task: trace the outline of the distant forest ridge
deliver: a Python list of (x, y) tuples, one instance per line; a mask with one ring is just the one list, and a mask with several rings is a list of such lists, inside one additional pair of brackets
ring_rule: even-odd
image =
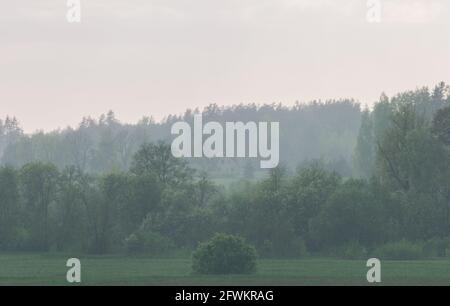
[[(371, 110), (362, 108), (359, 102), (352, 99), (314, 101), (304, 104), (297, 103), (290, 107), (279, 104), (243, 104), (228, 106), (209, 105), (202, 110), (188, 110), (182, 115), (170, 115), (158, 123), (151, 117), (145, 117), (135, 124), (125, 124), (120, 122), (112, 110), (96, 119), (84, 117), (77, 128), (67, 128), (46, 133), (40, 132), (25, 135), (18, 120), (10, 117), (0, 121), (0, 148), (1, 164), (19, 167), (31, 162), (39, 161), (52, 163), (61, 168), (68, 166), (75, 166), (84, 171), (95, 173), (103, 173), (113, 171), (125, 171), (129, 169), (133, 156), (142, 144), (161, 141), (170, 142), (174, 136), (169, 132), (173, 123), (180, 120), (191, 122), (194, 114), (202, 112), (204, 122), (211, 121), (223, 122), (275, 121), (280, 122), (280, 162), (287, 170), (292, 171), (297, 167), (313, 162), (319, 162), (329, 170), (335, 171), (344, 176), (365, 176), (370, 166), (370, 162), (362, 160), (361, 154), (370, 159), (371, 149), (363, 146), (364, 138), (360, 131), (371, 134), (379, 134), (384, 122), (389, 120), (390, 112), (398, 102), (409, 101), (417, 106), (417, 111), (429, 117), (438, 109), (450, 105), (449, 90), (445, 83), (441, 83), (432, 89), (425, 87), (402, 93), (390, 98), (383, 94)], [(193, 168), (210, 173), (210, 177), (251, 177), (258, 174), (258, 159), (189, 159)]]

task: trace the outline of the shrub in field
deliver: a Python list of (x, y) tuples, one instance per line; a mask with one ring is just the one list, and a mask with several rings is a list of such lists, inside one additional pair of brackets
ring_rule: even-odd
[(423, 249), (421, 245), (417, 244), (404, 240), (396, 242), (386, 244), (380, 247), (375, 251), (375, 255), (380, 259), (395, 260), (414, 260), (418, 259), (423, 258)]
[(204, 274), (249, 274), (256, 271), (256, 260), (257, 256), (254, 247), (248, 244), (240, 237), (222, 234), (217, 234), (209, 241), (200, 245), (193, 255), (193, 269), (195, 273)]

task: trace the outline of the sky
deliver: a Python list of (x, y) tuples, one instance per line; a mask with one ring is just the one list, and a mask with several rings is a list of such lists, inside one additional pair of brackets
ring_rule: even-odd
[(442, 81), (450, 82), (450, 0), (382, 0), (381, 23), (368, 23), (366, 0), (81, 0), (82, 23), (67, 23), (67, 0), (0, 0), (0, 117), (16, 116), (26, 132), (47, 131), (77, 125), (84, 116), (97, 117), (111, 109), (122, 122), (134, 123), (145, 116), (153, 116), (157, 121), (170, 114), (181, 114), (188, 108), (201, 108), (212, 103), (227, 105), (243, 103), (282, 103), (286, 105), (318, 99), (353, 98), (367, 105), (373, 104), (383, 91), (389, 95)]

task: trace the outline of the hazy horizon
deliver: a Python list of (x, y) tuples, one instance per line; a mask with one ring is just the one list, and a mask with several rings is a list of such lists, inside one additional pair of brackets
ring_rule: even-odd
[(383, 0), (382, 23), (372, 25), (366, 21), (366, 1), (352, 0), (333, 1), (327, 0), (254, 0), (207, 1), (167, 0), (150, 1), (130, 0), (126, 2), (115, 0), (82, 1), (82, 21), (79, 25), (66, 23), (66, 1), (46, 0), (38, 1), (18, 0), (3, 4), (0, 13), (0, 106), (0, 119), (8, 115), (17, 117), (27, 134), (36, 130), (46, 131), (77, 125), (84, 116), (96, 117), (112, 109), (122, 122), (133, 123), (148, 115), (160, 121), (165, 115), (182, 113), (187, 109), (201, 108), (212, 103), (223, 105), (246, 103), (282, 103), (286, 105), (320, 99), (353, 98), (363, 104), (373, 104), (383, 91), (389, 95), (423, 86), (432, 86), (441, 81), (450, 82), (450, 41), (444, 38), (450, 34), (450, 2), (442, 0)]

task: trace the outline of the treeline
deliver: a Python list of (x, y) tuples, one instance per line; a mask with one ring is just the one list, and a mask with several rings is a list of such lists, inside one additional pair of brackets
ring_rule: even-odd
[[(389, 243), (405, 240), (419, 242), (446, 238), (449, 233), (449, 200), (443, 194), (419, 192), (404, 193), (393, 191), (390, 183), (383, 183), (385, 176), (369, 180), (359, 179), (345, 179), (335, 173), (326, 171), (317, 163), (301, 169), (293, 176), (287, 176), (282, 169), (274, 169), (268, 178), (257, 183), (243, 180), (227, 191), (215, 185), (205, 177), (195, 176), (185, 164), (166, 155), (170, 147), (163, 144), (144, 146), (135, 157), (134, 166), (130, 172), (120, 172), (99, 176), (88, 175), (70, 167), (59, 171), (54, 165), (39, 163), (28, 164), (19, 170), (5, 167), (0, 170), (0, 251), (78, 252), (98, 254), (113, 253), (127, 253), (160, 256), (194, 249), (199, 243), (220, 232), (241, 236), (256, 247), (260, 255), (266, 257), (298, 257), (312, 254), (350, 256), (362, 256)], [(440, 192), (447, 192), (448, 181), (441, 181)], [(169, 157), (161, 164), (161, 156)]]
[(149, 235), (155, 233), (155, 239), (170, 239), (182, 246), (188, 243), (189, 231), (190, 219), (198, 214), (195, 208), (204, 207), (209, 191), (209, 183), (203, 179), (196, 181), (193, 177), (192, 172), (183, 161), (172, 157), (169, 146), (162, 144), (144, 145), (135, 156), (133, 166), (129, 172), (114, 172), (103, 175), (92, 175), (85, 173), (74, 167), (67, 167), (59, 171), (55, 165), (41, 162), (27, 164), (18, 170), (8, 167), (0, 168), (0, 246), (2, 250), (46, 251), (71, 251), (88, 252), (101, 254), (120, 251), (131, 234), (140, 236), (141, 231)]
[(84, 171), (75, 165), (62, 168), (50, 163), (32, 162), (20, 167), (3, 167), (0, 171), (0, 251), (62, 251), (95, 253), (99, 254), (128, 252), (160, 256), (175, 252), (189, 251), (216, 233), (226, 233), (241, 236), (254, 246), (262, 257), (297, 257), (309, 254), (330, 254), (348, 257), (361, 257), (372, 253), (394, 257), (445, 256), (450, 254), (450, 109), (449, 88), (441, 83), (434, 90), (422, 89), (401, 94), (391, 98), (384, 96), (372, 111), (365, 110), (354, 156), (359, 175), (351, 178), (327, 169), (320, 160), (300, 165), (297, 171), (282, 167), (272, 170), (266, 178), (258, 181), (239, 179), (228, 188), (214, 184), (204, 172), (196, 171), (184, 160), (174, 158), (170, 151), (170, 145), (163, 142), (144, 144), (134, 153), (127, 170), (116, 170), (101, 174)]
[[(142, 144), (152, 142), (164, 141), (168, 143), (174, 138), (170, 133), (172, 123), (180, 120), (192, 122), (194, 114), (200, 110), (189, 110), (181, 116), (169, 116), (161, 122), (156, 122), (150, 117), (145, 117), (136, 124), (122, 124), (115, 116), (113, 112), (109, 112), (98, 119), (84, 118), (78, 127), (54, 131), (49, 133), (39, 132), (30, 135), (24, 134), (17, 119), (8, 117), (4, 122), (0, 120), (0, 160), (2, 164), (19, 168), (28, 163), (39, 161), (55, 164), (59, 168), (75, 166), (85, 172), (99, 174), (112, 171), (128, 171), (134, 155)], [(351, 175), (353, 149), (355, 145), (360, 123), (361, 110), (359, 104), (351, 100), (324, 101), (314, 101), (306, 105), (298, 104), (292, 107), (287, 107), (277, 104), (260, 106), (253, 104), (222, 107), (212, 104), (202, 111), (204, 121), (230, 122), (241, 121), (245, 122), (276, 121), (280, 122), (280, 142), (281, 162), (292, 169), (299, 163), (319, 158), (325, 162), (328, 169), (337, 171), (346, 176)], [(234, 176), (247, 177), (258, 176), (259, 164), (258, 159), (193, 159), (189, 161), (190, 166), (202, 171), (208, 171), (212, 177), (219, 178)]]

